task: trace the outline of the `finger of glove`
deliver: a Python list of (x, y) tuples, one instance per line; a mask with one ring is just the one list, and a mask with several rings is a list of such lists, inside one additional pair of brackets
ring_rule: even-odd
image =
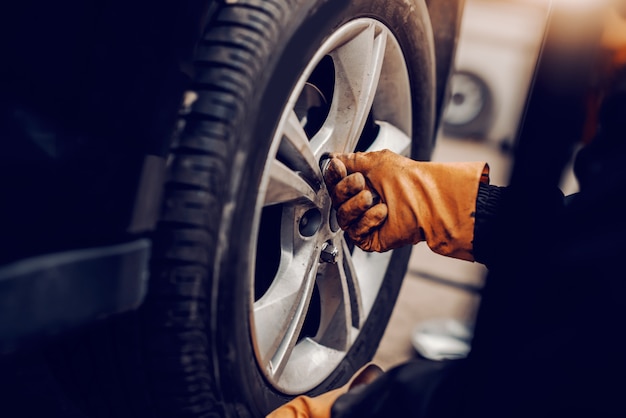
[(332, 159), (341, 162), (345, 168), (347, 173), (351, 173), (360, 172), (366, 171), (366, 168), (364, 158), (364, 153), (360, 152), (355, 153), (332, 153), (331, 156)]
[(373, 195), (367, 190), (363, 190), (356, 195), (348, 200), (337, 209), (337, 220), (339, 225), (342, 229), (346, 229), (351, 224), (365, 214), (367, 210), (373, 206)]
[[(346, 168), (348, 175), (355, 173), (362, 173), (365, 179), (366, 184), (366, 188), (370, 189), (375, 195), (382, 196), (382, 183), (386, 177), (396, 175), (393, 171), (399, 165), (393, 163), (393, 158), (400, 156), (388, 150), (381, 151), (332, 154), (333, 158), (341, 161)], [(392, 163), (390, 166), (388, 162)]]
[(384, 176), (393, 174), (389, 171), (415, 162), (409, 158), (396, 153), (387, 149), (377, 151), (346, 153), (335, 153), (331, 154), (332, 158), (339, 160), (343, 163), (346, 168), (348, 174), (356, 172), (362, 172), (369, 180), (375, 180), (370, 177), (376, 173), (377, 176)]
[(381, 169), (395, 167), (404, 163), (406, 158), (389, 150), (385, 149), (378, 151), (347, 153), (335, 153), (331, 154), (331, 157), (342, 162), (346, 169), (348, 174), (356, 172), (363, 172), (367, 178), (369, 172), (373, 169)]
[(331, 157), (327, 166), (323, 174), (325, 183), (329, 189), (333, 189), (338, 182), (342, 179), (347, 176), (347, 171), (345, 166), (341, 160), (336, 158)]
[(365, 189), (366, 186), (365, 179), (361, 173), (354, 173), (345, 177), (337, 183), (332, 193), (333, 202), (337, 208), (345, 202)]
[(388, 214), (388, 209), (387, 205), (382, 203), (374, 205), (364, 213), (359, 220), (349, 227), (349, 236), (356, 242), (363, 242), (364, 238), (370, 235), (375, 230), (379, 228), (386, 221)]

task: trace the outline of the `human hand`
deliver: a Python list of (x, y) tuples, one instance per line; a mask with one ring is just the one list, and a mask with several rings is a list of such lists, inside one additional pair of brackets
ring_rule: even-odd
[(356, 372), (349, 382), (343, 386), (314, 397), (302, 395), (297, 397), (276, 409), (266, 416), (266, 418), (330, 418), (331, 414), (331, 408), (338, 397), (357, 387), (369, 384), (383, 374), (383, 370), (378, 366), (372, 363), (368, 363)]
[[(371, 152), (362, 152), (330, 155), (331, 159), (325, 174), (325, 180), (337, 212), (337, 219), (340, 226), (355, 244), (364, 250), (382, 252), (425, 240), (432, 250), (441, 254), (473, 261), (471, 242), (473, 237), (474, 213), (479, 181), (488, 181), (488, 166), (483, 162), (450, 163), (418, 162), (387, 150)], [(380, 203), (375, 197), (380, 196)]]

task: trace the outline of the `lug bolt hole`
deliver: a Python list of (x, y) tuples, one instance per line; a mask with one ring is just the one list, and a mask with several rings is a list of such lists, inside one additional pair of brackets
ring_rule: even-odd
[(321, 213), (316, 209), (311, 209), (306, 212), (302, 217), (299, 222), (299, 231), (302, 236), (309, 237), (313, 236), (318, 230), (321, 224)]

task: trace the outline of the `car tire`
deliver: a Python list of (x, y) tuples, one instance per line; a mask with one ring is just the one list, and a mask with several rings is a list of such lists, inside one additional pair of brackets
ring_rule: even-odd
[[(194, 91), (189, 94), (182, 130), (171, 149), (160, 220), (156, 231), (147, 299), (139, 311), (116, 318), (89, 331), (91, 355), (68, 358), (68, 353), (85, 350), (85, 343), (70, 338), (52, 354), (56, 371), (89, 416), (142, 416), (155, 417), (262, 416), (300, 393), (316, 395), (345, 383), (360, 366), (372, 359), (390, 317), (409, 261), (410, 246), (383, 254), (365, 253), (354, 247), (337, 226), (318, 162), (330, 151), (365, 151), (386, 147), (420, 160), (429, 160), (434, 143), (435, 72), (433, 36), (425, 2), (392, 0), (346, 0), (322, 1), (242, 0), (224, 3), (213, 14), (197, 48)], [(69, 364), (84, 360), (95, 364), (102, 382), (91, 391), (68, 375)], [(289, 303), (276, 303), (281, 290)]]
[(491, 91), (486, 82), (478, 75), (470, 71), (457, 71), (452, 75), (450, 83), (451, 96), (443, 115), (442, 125), (443, 133), (450, 136), (459, 137), (467, 137), (475, 139), (485, 139), (491, 123), (493, 110), (493, 99)]

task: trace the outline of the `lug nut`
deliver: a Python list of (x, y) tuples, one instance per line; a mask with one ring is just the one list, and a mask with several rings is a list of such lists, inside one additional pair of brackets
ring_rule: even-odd
[(338, 253), (338, 249), (333, 245), (328, 243), (324, 243), (321, 252), (320, 257), (320, 261), (327, 263), (336, 264), (337, 260)]

